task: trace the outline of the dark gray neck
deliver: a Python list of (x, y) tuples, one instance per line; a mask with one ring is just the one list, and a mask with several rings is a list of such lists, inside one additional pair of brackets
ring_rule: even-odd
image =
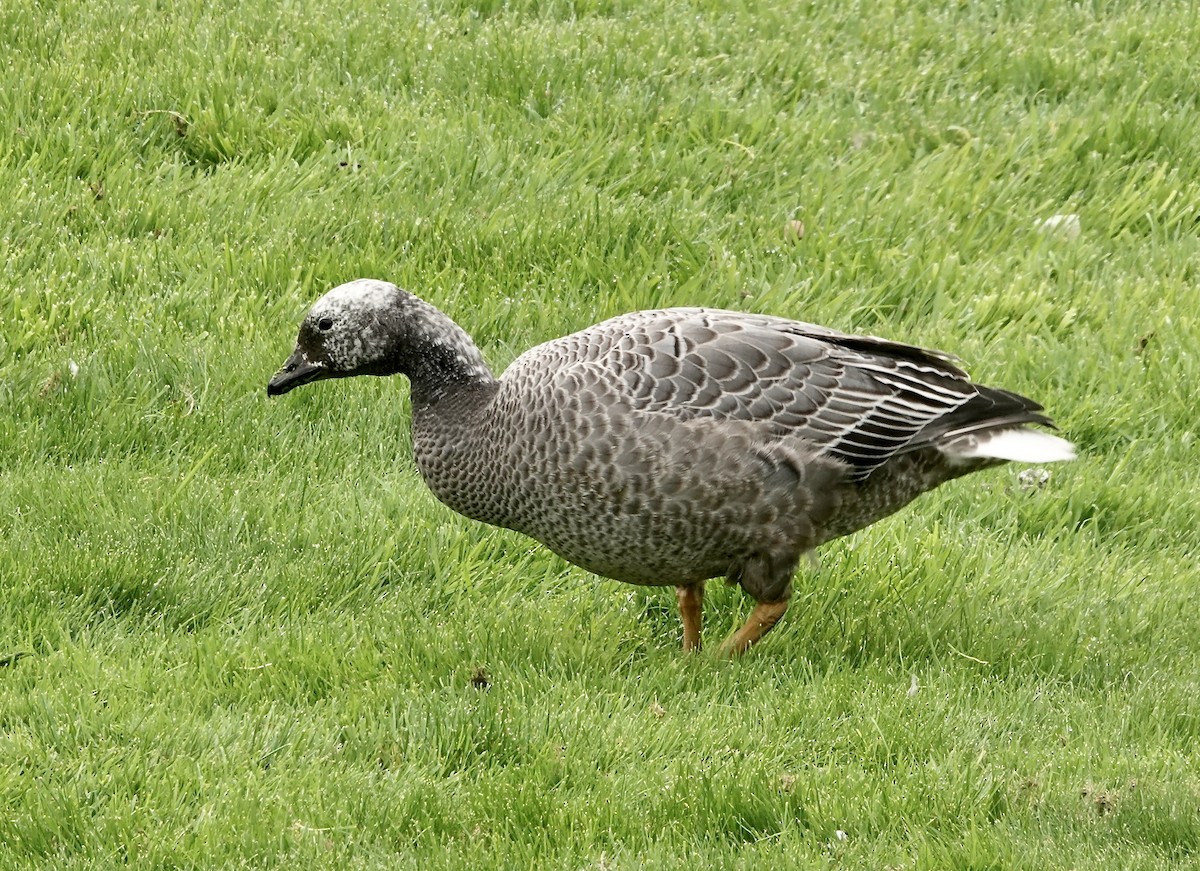
[(421, 300), (414, 298), (417, 310), (413, 319), (418, 326), (404, 345), (404, 359), (396, 361), (398, 370), (410, 377), (413, 408), (435, 406), (460, 397), (462, 401), (477, 402), (485, 394), (489, 400), (497, 386), (497, 382), (475, 343), (465, 331), (439, 310)]
[(411, 396), (414, 409), (462, 407), (486, 404), (500, 387), (497, 381), (488, 371), (482, 374), (467, 371), (458, 366), (442, 364), (452, 361), (427, 360), (418, 367), (410, 371)]

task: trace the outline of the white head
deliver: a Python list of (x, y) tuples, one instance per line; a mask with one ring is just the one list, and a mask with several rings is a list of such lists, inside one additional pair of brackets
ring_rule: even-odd
[(302, 321), (294, 352), (267, 385), (268, 395), (278, 395), (312, 381), (347, 376), (406, 374), (416, 383), (419, 379), (428, 380), (430, 389), (436, 389), (438, 381), (447, 382), (468, 379), (491, 379), (491, 375), (472, 340), (444, 314), (426, 302), (388, 282), (372, 279), (359, 279), (336, 287), (319, 298)]
[(371, 279), (359, 279), (331, 289), (315, 303), (304, 320), (301, 330), (307, 327), (319, 338), (328, 360), (338, 368), (353, 371), (377, 360), (386, 349), (387, 325), (394, 320), (396, 312), (403, 307), (404, 295), (394, 284)]
[(315, 380), (357, 374), (380, 362), (389, 350), (389, 328), (403, 305), (404, 292), (390, 283), (369, 279), (359, 279), (331, 289), (313, 305), (301, 324), (295, 350), (284, 366), (269, 382), (267, 394), (278, 395)]

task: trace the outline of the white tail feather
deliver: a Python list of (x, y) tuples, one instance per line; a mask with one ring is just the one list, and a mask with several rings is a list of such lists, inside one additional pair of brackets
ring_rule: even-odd
[(1065, 439), (1032, 429), (1017, 428), (980, 433), (953, 441), (941, 448), (950, 459), (963, 459), (988, 458), (1031, 463), (1040, 463), (1071, 460), (1076, 457), (1074, 446)]

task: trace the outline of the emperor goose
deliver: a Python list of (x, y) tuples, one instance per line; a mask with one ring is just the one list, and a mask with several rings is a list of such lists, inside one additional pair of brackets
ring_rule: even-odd
[(318, 300), (301, 323), (296, 349), (266, 388), (275, 396), (316, 380), (357, 375), (406, 375), (411, 383), (413, 446), (420, 473), (437, 498), (464, 516), (531, 535), (563, 558), (598, 575), (638, 585), (674, 585), (683, 624), (683, 648), (693, 651), (701, 646), (701, 607), (706, 579), (724, 576), (757, 602), (745, 624), (721, 645), (726, 654), (740, 654), (762, 637), (785, 613), (797, 562), (806, 551), (884, 518), (942, 482), (1006, 461), (1047, 462), (1073, 458), (1072, 444), (1029, 425), (1052, 426), (1036, 402), (1009, 391), (976, 385), (944, 353), (771, 316), (701, 308), (676, 308), (625, 314), (528, 350), (496, 378), (467, 333), (433, 305), (385, 281), (361, 279), (336, 287)]

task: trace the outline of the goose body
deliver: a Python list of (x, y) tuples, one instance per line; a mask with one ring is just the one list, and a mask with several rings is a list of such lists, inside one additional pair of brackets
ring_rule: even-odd
[(1036, 402), (1007, 391), (975, 385), (943, 353), (771, 316), (696, 307), (628, 313), (526, 351), (497, 380), (468, 335), (435, 307), (386, 282), (362, 279), (336, 288), (317, 301), (301, 325), (296, 351), (267, 387), (272, 396), (317, 379), (365, 374), (406, 374), (412, 385), (414, 455), (422, 476), (438, 499), (465, 516), (528, 534), (571, 562), (600, 575), (629, 583), (676, 586), (687, 650), (700, 646), (700, 608), (705, 580), (723, 575), (758, 602), (746, 624), (723, 647), (739, 654), (768, 631), (785, 611), (795, 567), (805, 551), (882, 519), (946, 480), (1005, 461), (1046, 462), (1074, 457), (1070, 443), (1029, 425), (1051, 425)]

